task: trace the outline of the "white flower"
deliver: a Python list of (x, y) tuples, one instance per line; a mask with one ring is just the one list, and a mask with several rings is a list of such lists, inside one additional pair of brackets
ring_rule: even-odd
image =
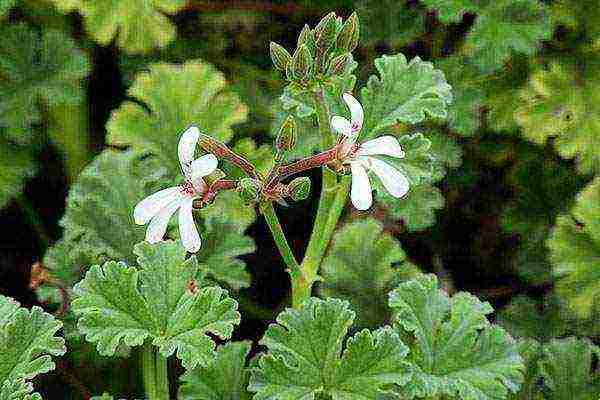
[(166, 231), (168, 223), (174, 213), (178, 210), (178, 223), (182, 244), (191, 253), (197, 252), (201, 246), (201, 239), (194, 222), (192, 212), (194, 199), (201, 198), (209, 188), (203, 178), (215, 171), (219, 160), (212, 154), (204, 155), (197, 159), (193, 159), (195, 149), (200, 133), (198, 128), (192, 126), (185, 131), (181, 137), (178, 146), (178, 155), (185, 181), (182, 185), (161, 190), (149, 196), (137, 204), (134, 210), (134, 219), (136, 224), (143, 225), (149, 223), (146, 233), (146, 241), (150, 243), (156, 243), (161, 241)]
[(372, 206), (372, 190), (367, 171), (373, 171), (385, 188), (393, 197), (400, 198), (406, 195), (409, 189), (409, 181), (403, 174), (391, 165), (375, 156), (381, 155), (399, 158), (403, 158), (405, 154), (396, 138), (392, 136), (382, 136), (357, 145), (356, 141), (363, 124), (364, 115), (362, 105), (349, 93), (344, 93), (343, 98), (351, 113), (351, 122), (340, 116), (332, 116), (331, 121), (331, 128), (343, 136), (339, 151), (338, 158), (342, 164), (350, 165), (352, 176), (351, 201), (357, 210), (366, 210)]

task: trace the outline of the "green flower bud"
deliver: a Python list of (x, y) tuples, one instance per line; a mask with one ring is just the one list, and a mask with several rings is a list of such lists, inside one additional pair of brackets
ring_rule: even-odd
[(334, 58), (330, 63), (328, 73), (331, 75), (343, 75), (346, 71), (349, 64), (351, 60), (351, 56), (350, 53), (344, 53)]
[(337, 38), (337, 48), (341, 50), (351, 52), (357, 47), (359, 38), (359, 23), (358, 16), (355, 11), (346, 21), (340, 33)]
[(306, 45), (310, 52), (313, 57), (315, 54), (316, 46), (315, 39), (313, 31), (309, 27), (309, 26), (305, 24), (298, 38), (297, 47), (302, 45)]
[(289, 197), (294, 201), (301, 201), (307, 199), (310, 194), (311, 188), (311, 182), (309, 177), (303, 176), (305, 177), (299, 177), (292, 180), (288, 185), (288, 189)]
[(279, 151), (288, 151), (293, 150), (296, 144), (297, 136), (297, 126), (294, 118), (290, 114), (286, 119), (281, 126), (275, 142), (276, 148)]
[(270, 54), (272, 61), (277, 70), (285, 71), (288, 64), (292, 61), (292, 57), (286, 49), (280, 45), (274, 42), (270, 42)]
[(313, 65), (313, 60), (308, 49), (306, 45), (299, 46), (294, 54), (292, 62), (292, 75), (294, 80), (305, 81), (309, 80), (311, 78)]
[(253, 204), (258, 202), (260, 197), (261, 191), (261, 187), (260, 183), (256, 180), (252, 178), (242, 178), (239, 182), (237, 188), (238, 193), (244, 204), (249, 205)]
[(314, 34), (317, 48), (319, 52), (324, 53), (334, 44), (338, 31), (338, 23), (336, 14), (333, 11), (324, 17), (314, 29)]

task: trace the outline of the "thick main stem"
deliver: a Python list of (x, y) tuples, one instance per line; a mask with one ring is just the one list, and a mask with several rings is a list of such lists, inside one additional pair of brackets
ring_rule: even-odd
[(167, 359), (159, 353), (158, 349), (150, 343), (146, 343), (142, 349), (142, 369), (143, 379), (146, 396), (149, 400), (169, 400), (169, 387), (168, 380)]

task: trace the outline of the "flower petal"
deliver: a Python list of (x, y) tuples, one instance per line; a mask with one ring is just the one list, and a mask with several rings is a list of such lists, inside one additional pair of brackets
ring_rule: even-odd
[(174, 199), (157, 213), (151, 220), (146, 232), (146, 241), (149, 243), (157, 243), (162, 240), (166, 232), (168, 224), (172, 216), (185, 199), (182, 197), (178, 197)]
[(180, 235), (182, 243), (188, 252), (193, 253), (197, 252), (201, 246), (201, 238), (196, 228), (192, 213), (193, 202), (193, 198), (190, 198), (183, 201), (179, 210), (178, 219)]
[(352, 203), (357, 210), (366, 210), (372, 206), (372, 191), (367, 172), (360, 162), (351, 162), (350, 164), (352, 173), (351, 196)]
[(179, 186), (175, 187), (171, 187), (157, 192), (147, 197), (141, 201), (135, 206), (133, 215), (135, 223), (139, 225), (143, 225), (147, 223), (162, 209), (168, 205), (173, 200), (179, 196), (181, 188), (182, 187)]
[(178, 148), (178, 155), (181, 166), (183, 173), (187, 176), (191, 172), (190, 167), (193, 160), (195, 149), (200, 136), (200, 132), (198, 128), (194, 126), (190, 126), (182, 135), (179, 141)]
[(397, 158), (404, 158), (405, 154), (396, 138), (392, 136), (383, 136), (365, 142), (361, 144), (358, 152), (357, 153), (358, 156), (385, 155)]
[(346, 118), (339, 116), (332, 116), (330, 122), (331, 128), (336, 132), (341, 135), (350, 136), (352, 131), (351, 128), (351, 123)]
[(406, 195), (409, 190), (409, 186), (410, 184), (408, 180), (400, 171), (384, 161), (372, 157), (368, 157), (368, 161), (371, 170), (375, 173), (382, 183), (385, 188), (393, 197), (400, 198)]
[(356, 98), (352, 96), (352, 94), (347, 92), (343, 94), (343, 98), (347, 105), (351, 113), (352, 131), (357, 132), (361, 130), (363, 124), (364, 114), (362, 106)]
[(193, 161), (191, 165), (191, 174), (192, 182), (194, 182), (198, 179), (200, 179), (214, 172), (218, 164), (218, 160), (216, 156), (212, 154), (206, 154)]

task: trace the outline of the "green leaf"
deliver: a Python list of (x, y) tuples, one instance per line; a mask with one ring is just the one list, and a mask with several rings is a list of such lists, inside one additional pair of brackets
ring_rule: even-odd
[(584, 75), (575, 71), (575, 67), (568, 67), (554, 62), (548, 70), (539, 70), (532, 74), (527, 88), (522, 91), (522, 107), (517, 111), (516, 118), (522, 128), (523, 135), (528, 139), (538, 144), (542, 144), (554, 137), (553, 144), (560, 155), (564, 158), (576, 158), (579, 172), (587, 174), (600, 172), (600, 153), (596, 150), (600, 144), (600, 135), (595, 134), (600, 128), (600, 120), (597, 116), (600, 112), (600, 100), (598, 88), (600, 84), (597, 69), (593, 69)]
[(81, 81), (90, 71), (89, 61), (82, 51), (76, 48), (74, 41), (60, 32), (53, 30), (45, 30), (40, 34), (23, 24), (16, 25), (4, 25), (0, 27), (0, 74), (3, 78), (0, 82), (0, 127), (4, 127), (8, 137), (21, 143), (29, 141), (31, 134), (31, 126), (41, 122), (42, 116), (38, 106), (41, 102), (50, 106), (60, 104), (75, 104), (82, 99)]
[(423, 3), (428, 7), (436, 10), (438, 18), (444, 23), (460, 22), (462, 19), (464, 14), (468, 12), (480, 12), (484, 7), (487, 1), (473, 0), (423, 0)]
[[(0, 398), (11, 399), (26, 399), (31, 387), (25, 381), (52, 370), (56, 367), (51, 357), (63, 355), (66, 351), (63, 339), (54, 335), (61, 329), (62, 323), (36, 306), (29, 310), (19, 307), (18, 302), (0, 295), (0, 348), (4, 350), (0, 354)], [(33, 394), (34, 399), (40, 396)]]
[[(371, 218), (348, 223), (335, 233), (330, 249), (323, 261), (320, 272), (323, 280), (320, 286), (321, 293), (326, 297), (336, 297), (348, 301), (357, 312), (358, 316), (357, 325), (372, 327), (380, 326), (389, 316), (389, 310), (385, 301), (387, 293), (399, 283), (418, 275), (420, 271), (406, 260), (406, 256), (399, 242), (391, 235), (383, 231), (382, 224)], [(367, 242), (363, 241), (365, 236), (371, 239)]]
[(511, 394), (508, 398), (511, 400), (543, 400), (539, 384), (540, 372), (538, 363), (542, 356), (542, 346), (536, 340), (530, 339), (518, 340), (519, 353), (523, 359), (525, 365), (524, 380), (518, 393)]
[(585, 339), (568, 338), (566, 339), (556, 339), (544, 346), (544, 358), (540, 363), (541, 372), (544, 379), (544, 384), (550, 391), (548, 399), (555, 400), (569, 399), (596, 400), (600, 391), (600, 370), (597, 366), (593, 369), (592, 355), (596, 354), (596, 358), (600, 357), (600, 349)]
[(487, 302), (482, 302), (470, 294), (461, 292), (449, 298), (447, 294), (438, 288), (438, 280), (433, 274), (401, 284), (390, 295), (390, 305), (395, 313), (396, 329), (399, 333), (409, 334), (415, 339), (410, 346), (410, 360), (416, 367), (411, 380), (404, 388), (396, 388), (398, 395), (410, 398), (417, 397), (430, 397), (440, 395), (457, 396), (463, 399), (475, 399), (482, 400), (506, 398), (509, 391), (516, 392), (523, 378), (522, 374), (523, 364), (514, 341), (502, 328), (490, 324), (485, 316), (494, 310)]
[(87, 32), (101, 45), (106, 46), (110, 44), (117, 35), (116, 43), (119, 47), (130, 53), (139, 53), (148, 51), (155, 47), (166, 47), (176, 36), (175, 27), (169, 20), (166, 14), (175, 14), (186, 6), (186, 0), (154, 0), (150, 1), (142, 0), (52, 0), (58, 9), (64, 12), (69, 12), (76, 10), (83, 15)]
[(153, 154), (160, 158), (173, 176), (179, 176), (179, 164), (177, 148), (179, 137), (188, 126), (196, 125), (204, 132), (224, 142), (229, 141), (233, 134), (231, 126), (246, 121), (247, 109), (240, 101), (238, 95), (227, 89), (224, 76), (211, 65), (197, 60), (192, 60), (180, 65), (161, 63), (150, 64), (147, 72), (139, 73), (127, 94), (137, 101), (126, 101), (111, 116), (107, 124), (108, 135), (107, 140), (110, 144), (131, 146), (136, 152)]
[(558, 0), (551, 3), (552, 18), (556, 24), (561, 24), (590, 39), (597, 45), (600, 41), (600, 10), (597, 6), (595, 0)]
[(441, 192), (437, 187), (427, 184), (420, 184), (422, 185), (412, 186), (406, 196), (401, 199), (396, 199), (390, 195), (383, 189), (378, 189), (378, 201), (385, 209), (390, 217), (395, 221), (400, 221), (406, 230), (410, 232), (419, 232), (436, 224), (436, 211), (443, 209), (445, 202)]
[(397, 335), (388, 328), (383, 328), (373, 332), (364, 329), (347, 340), (345, 348), (342, 354), (343, 343), (355, 315), (348, 307), (348, 303), (335, 299), (322, 300), (310, 297), (300, 310), (287, 309), (277, 317), (277, 324), (271, 324), (260, 343), (268, 348), (268, 353), (261, 356), (257, 367), (253, 369), (250, 381), (249, 390), (256, 392), (254, 400), (268, 399), (291, 400), (300, 398), (310, 400), (326, 395), (331, 396), (334, 400), (375, 399), (385, 386), (394, 383), (402, 384), (406, 381), (410, 367), (403, 361), (407, 351)]
[(32, 393), (34, 389), (32, 384), (23, 380), (19, 379), (6, 379), (0, 386), (0, 400), (42, 400), (42, 397), (37, 393)]
[(417, 57), (408, 62), (404, 55), (398, 54), (391, 56), (383, 56), (375, 60), (375, 65), (380, 76), (371, 76), (361, 92), (365, 116), (363, 131), (364, 139), (373, 138), (380, 131), (390, 127), (398, 122), (413, 124), (421, 122), (425, 119), (427, 115), (437, 118), (447, 118), (447, 106), (452, 100), (451, 88), (446, 81), (443, 72), (435, 69), (431, 63), (423, 61)]
[(142, 243), (135, 246), (134, 251), (138, 257), (138, 268), (111, 261), (101, 266), (92, 266), (83, 280), (74, 287), (75, 298), (72, 304), (74, 312), (79, 316), (78, 327), (88, 341), (96, 343), (100, 355), (114, 355), (118, 345), (141, 346), (147, 338), (160, 349), (161, 355), (168, 357), (176, 352), (185, 368), (193, 368), (198, 365), (206, 366), (213, 358), (215, 343), (207, 333), (225, 340), (231, 336), (234, 326), (241, 321), (236, 302), (228, 296), (226, 291), (218, 287), (206, 287), (199, 289), (190, 289), (189, 284), (196, 277), (198, 268), (195, 256), (185, 260), (186, 250), (177, 242), (168, 241), (153, 245)]
[(251, 344), (247, 341), (241, 342), (232, 342), (219, 347), (215, 360), (207, 368), (197, 368), (193, 370), (189, 370), (180, 378), (183, 383), (180, 388), (178, 399), (183, 400), (247, 400), (251, 399), (251, 395), (246, 391), (248, 385), (249, 373), (246, 367), (246, 359), (250, 351)]
[(407, 44), (420, 35), (425, 33), (426, 14), (424, 8), (418, 5), (406, 2), (399, 2), (391, 0), (361, 0), (356, 7), (361, 20), (361, 43), (368, 45), (378, 44), (381, 42), (387, 43), (390, 48), (402, 46)]
[(0, 0), (0, 18), (5, 18), (8, 13), (10, 9), (16, 5), (18, 0)]
[(553, 271), (558, 280), (555, 286), (558, 294), (566, 300), (572, 313), (581, 318), (586, 318), (591, 314), (594, 303), (600, 298), (600, 223), (598, 217), (600, 213), (600, 178), (596, 178), (577, 195), (576, 202), (569, 214), (559, 216), (556, 221), (556, 225), (547, 241), (547, 245), (550, 251), (550, 259), (554, 266)]
[(206, 227), (214, 223), (229, 223), (230, 227), (239, 233), (243, 233), (250, 225), (256, 221), (256, 213), (255, 208), (245, 205), (239, 196), (235, 191), (223, 191), (216, 195), (214, 203), (201, 209), (199, 212), (205, 222)]
[(474, 24), (465, 41), (465, 47), (476, 65), (484, 71), (489, 72), (501, 68), (506, 60), (510, 58), (512, 52), (522, 53), (528, 56), (535, 54), (540, 45), (540, 41), (550, 39), (553, 31), (548, 11), (542, 2), (535, 0), (499, 0), (487, 2), (486, 6), (479, 11)]
[(532, 338), (544, 342), (548, 341), (551, 338), (560, 336), (565, 333), (566, 324), (562, 317), (563, 311), (554, 297), (550, 297), (539, 304), (531, 298), (526, 296), (517, 296), (511, 300), (508, 306), (501, 310), (498, 316), (497, 322), (510, 332), (515, 338)]
[(19, 146), (0, 139), (0, 153), (2, 156), (0, 159), (0, 209), (7, 205), (8, 202), (22, 192), (26, 179), (32, 177), (35, 173), (37, 169), (33, 159), (32, 149), (28, 146)]

